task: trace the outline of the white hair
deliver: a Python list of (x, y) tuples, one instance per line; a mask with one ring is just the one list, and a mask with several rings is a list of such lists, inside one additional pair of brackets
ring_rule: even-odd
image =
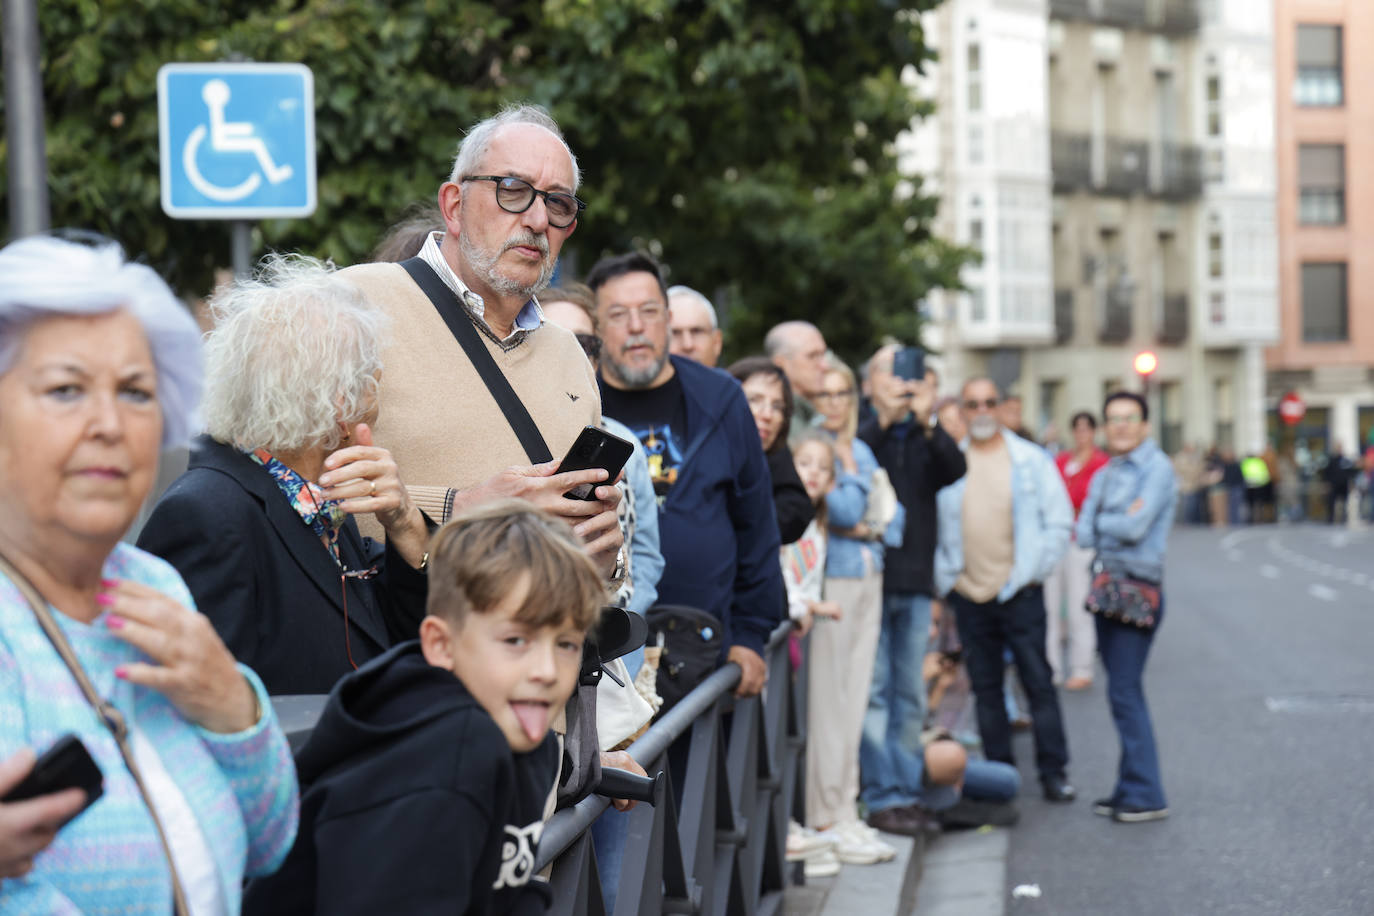
[(112, 241), (90, 245), (48, 236), (31, 236), (14, 242), (0, 250), (0, 375), (13, 366), (29, 329), (35, 323), (54, 317), (98, 315), (124, 308), (138, 320), (149, 344), (157, 374), (156, 390), (163, 421), (162, 448), (185, 444), (197, 425), (195, 414), (200, 398), (203, 377), (200, 330), (188, 311), (151, 267), (127, 261), (120, 246)]
[(506, 106), (497, 114), (476, 123), (460, 142), (448, 181), (458, 183), (464, 175), (472, 174), (479, 168), (492, 143), (501, 130), (511, 126), (525, 124), (537, 126), (551, 133), (563, 146), (570, 160), (573, 175), (571, 191), (575, 194), (580, 184), (581, 175), (576, 157), (567, 143), (557, 123), (542, 106), (530, 104)]
[(693, 301), (703, 307), (708, 315), (711, 326), (713, 330), (719, 329), (716, 310), (710, 300), (700, 292), (684, 285), (675, 285), (668, 288), (667, 293), (670, 305), (673, 296), (680, 296)]
[(332, 266), (302, 255), (275, 255), (265, 259), (256, 279), (237, 282), (214, 297), (211, 304), (217, 323), (206, 342), (207, 383), (204, 410), (208, 434), (245, 450), (261, 448), (273, 453), (298, 451), (314, 447), (336, 448), (342, 441), (338, 422), (355, 423), (365, 415), (377, 396), (386, 315), (366, 299), (360, 289), (334, 272)]
[(764, 342), (765, 353), (770, 357), (789, 355), (797, 349), (797, 343), (796, 338), (799, 332), (808, 330), (820, 333), (818, 328), (810, 322), (799, 320), (790, 320), (779, 323), (767, 332)]

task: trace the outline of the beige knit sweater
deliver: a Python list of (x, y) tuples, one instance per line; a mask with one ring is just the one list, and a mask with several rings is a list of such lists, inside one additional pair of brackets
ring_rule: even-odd
[[(364, 264), (340, 272), (392, 317), (383, 359), (379, 414), (374, 441), (390, 450), (414, 500), (434, 521), (446, 521), (448, 490), (476, 486), (507, 467), (531, 463), (496, 402), (432, 303), (398, 264)], [(593, 369), (573, 334), (547, 322), (507, 352), (486, 334), (479, 335), (540, 430), (554, 458), (561, 459), (583, 427), (599, 422), (600, 399)], [(371, 517), (359, 519), (366, 534), (379, 538), (381, 527)]]

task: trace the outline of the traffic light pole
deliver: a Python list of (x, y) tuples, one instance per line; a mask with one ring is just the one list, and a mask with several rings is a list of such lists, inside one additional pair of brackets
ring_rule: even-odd
[(50, 218), (39, 36), (37, 10), (35, 0), (3, 0), (3, 40), (6, 136), (8, 141), (9, 221), (10, 237), (17, 238), (44, 232), (49, 228)]

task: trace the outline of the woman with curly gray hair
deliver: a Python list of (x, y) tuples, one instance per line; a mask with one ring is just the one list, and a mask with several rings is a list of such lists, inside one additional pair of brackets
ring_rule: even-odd
[[(428, 521), (409, 498), (391, 454), (371, 440), (377, 412), (384, 316), (328, 267), (304, 257), (270, 259), (256, 279), (235, 283), (210, 304), (217, 322), (206, 343), (207, 383), (203, 410), (208, 433), (195, 442), (188, 470), (163, 495), (139, 538), (139, 545), (173, 563), (237, 659), (254, 668), (273, 695), (329, 692), (336, 680), (398, 642), (416, 637), (425, 606)], [(372, 513), (387, 533), (385, 546), (361, 537), (353, 515)]]

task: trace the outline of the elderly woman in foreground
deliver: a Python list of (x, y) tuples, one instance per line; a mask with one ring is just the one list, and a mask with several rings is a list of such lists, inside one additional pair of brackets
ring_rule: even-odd
[[(384, 316), (329, 268), (303, 256), (270, 260), (257, 280), (238, 282), (211, 303), (218, 324), (206, 344), (207, 382), (204, 405), (208, 434), (195, 440), (188, 470), (163, 495), (140, 536), (139, 545), (174, 565), (237, 659), (255, 669), (272, 694), (327, 694), (338, 679), (399, 642), (418, 637), (428, 587), (423, 569), (430, 527), (408, 496), (390, 453), (372, 443), (371, 429), (377, 418)], [(353, 514), (373, 513), (387, 533), (385, 546), (360, 536)]]
[[(92, 247), (33, 237), (0, 249), (0, 502), (0, 553), (8, 562), (0, 581), (0, 757), (25, 768), (29, 749), (41, 753), (68, 732), (78, 736), (103, 774), (103, 795), (66, 825), (48, 824), (51, 845), (31, 859), (5, 863), (0, 891), (0, 911), (20, 913), (226, 914), (238, 912), (243, 877), (274, 871), (294, 841), (298, 791), (287, 745), (258, 677), (233, 660), (172, 566), (120, 541), (152, 485), (160, 448), (185, 441), (201, 384), (198, 329), (184, 308), (148, 267), (126, 263), (116, 246)], [(0, 825), (14, 825), (17, 806), (0, 803)], [(16, 849), (11, 837), (0, 835), (0, 849)], [(92, 700), (108, 705), (102, 720)]]

